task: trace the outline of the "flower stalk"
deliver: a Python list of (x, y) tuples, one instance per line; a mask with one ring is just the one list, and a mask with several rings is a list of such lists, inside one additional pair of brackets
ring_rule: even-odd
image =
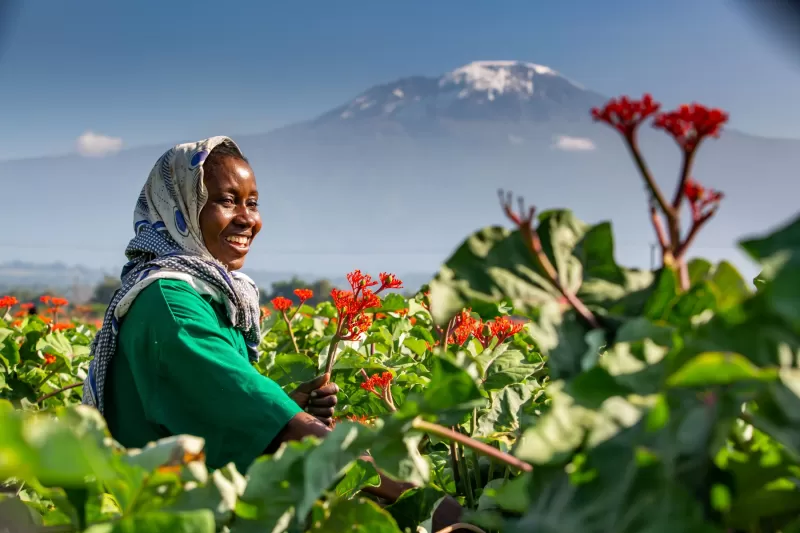
[(599, 322), (595, 316), (575, 294), (571, 292), (559, 275), (544, 251), (537, 231), (534, 227), (536, 208), (531, 205), (526, 214), (524, 200), (520, 197), (518, 198), (519, 212), (515, 212), (512, 205), (513, 196), (511, 192), (507, 194), (502, 189), (498, 193), (503, 210), (508, 218), (519, 228), (524, 242), (547, 277), (552, 284), (585, 322), (592, 328), (600, 328)]
[[(641, 100), (631, 99), (625, 96), (611, 100), (602, 108), (594, 108), (591, 112), (594, 120), (605, 123), (620, 132), (639, 172), (646, 184), (650, 194), (650, 216), (662, 255), (662, 266), (677, 270), (682, 291), (688, 290), (690, 282), (686, 260), (686, 252), (700, 230), (715, 213), (723, 196), (721, 192), (703, 188), (692, 178), (691, 173), (697, 150), (706, 137), (718, 137), (729, 116), (723, 111), (698, 104), (684, 105), (673, 111), (659, 112), (660, 104), (652, 99), (651, 95), (645, 94)], [(637, 134), (639, 128), (649, 117), (653, 117), (653, 127), (664, 131), (674, 139), (682, 152), (681, 169), (671, 203), (667, 203), (665, 196), (654, 179), (639, 148)], [(692, 217), (691, 225), (684, 238), (681, 223), (681, 208), (684, 201), (688, 202)]]

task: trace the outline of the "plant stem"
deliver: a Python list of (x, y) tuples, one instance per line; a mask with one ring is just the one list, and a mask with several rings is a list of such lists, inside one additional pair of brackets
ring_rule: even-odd
[(503, 210), (509, 219), (517, 225), (525, 243), (550, 281), (582, 319), (594, 329), (599, 329), (600, 325), (593, 313), (584, 305), (582, 301), (565, 286), (556, 270), (545, 253), (536, 229), (534, 229), (535, 207), (529, 207), (527, 214), (523, 214), (524, 210), (524, 202), (522, 198), (518, 198), (520, 205), (520, 215), (514, 213), (511, 203), (512, 197), (510, 192), (506, 198), (501, 190), (498, 192)]
[(285, 310), (283, 310), (282, 313), (283, 318), (287, 326), (290, 338), (294, 347), (295, 353), (300, 353), (295, 337), (293, 333), (290, 320), (287, 315)]
[[(483, 487), (481, 476), (480, 465), (479, 460), (477, 454), (473, 453), (475, 481), (476, 483), (475, 487), (477, 491), (478, 487), (479, 488)], [(470, 435), (474, 435), (476, 433), (477, 413), (477, 408), (474, 408), (472, 414), (471, 418), (470, 431)]]
[(681, 171), (679, 181), (673, 198), (672, 207), (675, 210), (676, 218), (679, 218), (679, 208), (685, 192), (685, 186), (686, 182), (690, 176), (691, 169), (693, 162), (694, 156), (698, 147), (696, 146), (690, 151), (684, 152)]
[(83, 385), (83, 382), (79, 382), (67, 386), (47, 394), (37, 399), (35, 403), (40, 403), (60, 393), (73, 388)]
[(458, 492), (458, 487), (461, 479), (460, 472), (460, 468), (456, 451), (455, 441), (450, 440), (449, 444), (449, 448), (451, 459), (451, 466), (456, 489), (456, 495)]
[(336, 352), (338, 347), (339, 342), (338, 331), (329, 348), (329, 352), (326, 364), (326, 368), (325, 372), (329, 374), (332, 372), (332, 368), (334, 365)]
[(656, 201), (663, 212), (669, 221), (674, 218), (674, 211), (668, 203), (646, 164), (640, 152), (636, 138), (632, 136), (625, 136), (626, 143), (640, 173), (645, 181), (652, 196)]
[(459, 464), (461, 468), (461, 475), (464, 482), (465, 493), (468, 507), (475, 508), (474, 494), (469, 470), (468, 462), (464, 452), (463, 446), (459, 444), (456, 444), (456, 449), (459, 456)]
[(416, 418), (411, 425), (415, 429), (433, 434), (441, 438), (460, 443), (473, 450), (488, 456), (496, 460), (525, 472), (533, 471), (531, 465), (511, 455), (501, 451), (491, 446), (461, 434), (443, 426)]

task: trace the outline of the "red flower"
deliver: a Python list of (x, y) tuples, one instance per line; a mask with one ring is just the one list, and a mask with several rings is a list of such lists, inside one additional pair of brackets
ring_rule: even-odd
[(49, 304), (52, 297), (47, 295), (45, 295), (40, 297), (40, 301), (45, 304)]
[(417, 320), (415, 316), (411, 316), (409, 319), (410, 322), (412, 326), (416, 324)]
[(383, 372), (381, 375), (375, 374), (370, 377), (364, 382), (361, 383), (361, 388), (370, 392), (377, 393), (376, 388), (385, 390), (390, 387), (393, 380), (393, 375), (389, 372)]
[(615, 128), (626, 137), (630, 138), (641, 123), (650, 116), (656, 113), (659, 109), (661, 104), (653, 100), (651, 94), (644, 94), (641, 100), (630, 99), (626, 96), (609, 100), (602, 109), (594, 108), (590, 111), (594, 120), (604, 122)]
[(471, 316), (471, 309), (464, 309), (456, 319), (455, 324), (448, 342), (452, 344), (463, 345), (469, 338), (477, 332), (480, 332), (483, 326), (482, 321)]
[(290, 299), (280, 296), (279, 296), (271, 300), (272, 305), (276, 310), (280, 312), (284, 312), (289, 309), (292, 305), (292, 301)]
[(401, 280), (397, 279), (395, 275), (383, 272), (379, 276), (381, 283), (381, 287), (378, 292), (384, 289), (392, 289), (403, 288)]
[(53, 331), (62, 331), (72, 329), (75, 327), (74, 324), (70, 323), (57, 323), (53, 325)]
[(15, 327), (17, 328), (22, 326), (22, 320), (16, 320), (11, 323), (11, 327)]
[(378, 282), (373, 280), (369, 274), (364, 274), (358, 269), (357, 269), (345, 275), (355, 294), (361, 289), (364, 289), (373, 286), (378, 285)]
[(29, 315), (29, 312), (24, 310), (19, 310), (21, 311), (15, 312), (13, 316), (16, 318), (21, 318)]
[(265, 306), (261, 306), (260, 308), (261, 318), (264, 319), (270, 316), (271, 315), (271, 311)]
[(660, 114), (655, 118), (654, 127), (664, 130), (671, 135), (685, 152), (693, 152), (706, 136), (718, 137), (722, 127), (728, 119), (728, 114), (720, 109), (706, 107), (700, 104), (694, 103), (690, 105), (684, 104), (676, 110)]
[(313, 296), (313, 291), (310, 289), (294, 289), (294, 293), (300, 300), (301, 304), (307, 300), (311, 299)]
[(477, 339), (484, 348), (488, 347), (491, 343), (492, 339), (496, 337), (499, 344), (503, 342), (520, 331), (524, 328), (524, 323), (516, 323), (506, 316), (499, 317), (493, 321), (485, 322), (479, 319), (473, 318), (470, 314), (470, 308), (462, 311), (456, 320), (456, 324), (448, 341), (451, 344), (456, 344), (461, 346), (471, 337)]
[(0, 298), (0, 309), (10, 308), (17, 304), (18, 302), (17, 298), (10, 296), (4, 296)]
[(28, 302), (20, 304), (21, 309), (28, 311), (34, 308), (34, 304), (30, 302)]
[(718, 204), (724, 196), (722, 192), (711, 189), (707, 189), (690, 177), (686, 181), (684, 185), (684, 194), (689, 202), (692, 213), (693, 220), (697, 221), (703, 216), (706, 208), (712, 205)]
[(523, 323), (515, 323), (507, 316), (502, 316), (497, 318), (494, 322), (490, 324), (490, 328), (492, 335), (498, 339), (498, 344), (503, 342), (508, 338), (514, 335), (523, 329), (524, 325)]
[(50, 300), (50, 304), (55, 307), (63, 307), (68, 305), (69, 304), (68, 300), (63, 298), (57, 297), (52, 297)]
[(56, 361), (56, 356), (48, 353), (47, 352), (44, 356), (44, 361), (45, 365), (49, 365), (55, 363)]
[(347, 415), (347, 419), (354, 422), (366, 425), (370, 425), (374, 419), (368, 417), (365, 415)]

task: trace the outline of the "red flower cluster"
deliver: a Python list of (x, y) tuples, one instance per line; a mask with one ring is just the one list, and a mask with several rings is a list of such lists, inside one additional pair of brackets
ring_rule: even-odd
[(481, 344), (485, 348), (489, 346), (493, 338), (497, 338), (497, 343), (500, 344), (520, 331), (524, 328), (524, 323), (516, 323), (507, 316), (502, 316), (497, 318), (493, 321), (484, 322), (480, 319), (472, 317), (470, 308), (462, 311), (456, 320), (454, 329), (448, 340), (449, 344), (456, 344), (460, 346), (467, 342), (470, 337), (476, 338)]
[(55, 331), (63, 331), (75, 328), (74, 324), (70, 323), (57, 323), (53, 325), (52, 330)]
[(300, 300), (301, 304), (306, 301), (313, 297), (313, 291), (310, 289), (294, 289), (294, 293)]
[(690, 204), (693, 220), (698, 221), (703, 215), (704, 210), (711, 205), (717, 204), (724, 196), (722, 192), (712, 189), (706, 189), (692, 178), (688, 178), (684, 185), (684, 194)]
[(26, 311), (29, 311), (33, 309), (34, 308), (34, 304), (30, 302), (28, 302), (20, 304), (20, 308)]
[(265, 319), (271, 315), (271, 311), (265, 306), (261, 306), (260, 308), (261, 320)]
[(707, 107), (697, 103), (681, 105), (677, 110), (658, 113), (661, 104), (653, 100), (651, 94), (645, 94), (640, 101), (624, 96), (611, 100), (602, 108), (592, 108), (591, 113), (594, 120), (604, 122), (616, 129), (630, 140), (636, 130), (648, 117), (655, 115), (653, 126), (658, 129), (662, 129), (671, 135), (685, 152), (693, 152), (703, 138), (710, 136), (717, 137), (723, 125), (728, 119), (728, 114), (719, 109)]
[(654, 101), (650, 94), (644, 94), (642, 100), (631, 99), (627, 96), (623, 96), (618, 99), (611, 99), (602, 109), (598, 108), (592, 108), (591, 113), (594, 120), (604, 122), (615, 128), (626, 137), (631, 137), (640, 124), (650, 116), (656, 113), (659, 109), (661, 104)]
[(383, 372), (381, 375), (375, 374), (368, 378), (365, 382), (361, 383), (361, 388), (370, 392), (376, 393), (376, 388), (382, 389), (386, 389), (390, 387), (393, 380), (393, 375), (389, 372)]
[(48, 353), (47, 352), (44, 356), (44, 365), (48, 365), (52, 364), (56, 362), (56, 356)]
[(332, 288), (331, 295), (339, 316), (339, 326), (336, 335), (342, 340), (351, 340), (369, 328), (372, 322), (371, 317), (365, 312), (369, 309), (380, 307), (381, 302), (377, 294), (386, 289), (402, 288), (402, 281), (396, 278), (393, 274), (380, 273), (380, 286), (373, 292), (371, 287), (379, 285), (369, 274), (363, 274), (359, 269), (347, 274), (347, 278), (351, 287), (351, 291)]
[(45, 295), (40, 298), (40, 301), (45, 304), (56, 308), (60, 308), (68, 305), (69, 303), (67, 299)]
[(271, 302), (276, 311), (284, 312), (291, 308), (292, 304), (291, 300), (282, 296), (277, 297), (272, 299)]
[(0, 309), (4, 309), (12, 307), (18, 303), (18, 301), (15, 297), (11, 296), (4, 296), (0, 298)]
[(674, 111), (659, 114), (654, 121), (654, 127), (664, 130), (670, 134), (685, 152), (693, 152), (706, 136), (718, 137), (723, 125), (728, 119), (728, 114), (720, 109), (706, 107), (700, 104), (694, 103), (690, 105), (684, 104)]

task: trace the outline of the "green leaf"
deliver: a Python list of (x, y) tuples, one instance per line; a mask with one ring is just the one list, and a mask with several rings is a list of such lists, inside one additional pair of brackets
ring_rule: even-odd
[(303, 497), (297, 502), (297, 515), (303, 517), (310, 511), (315, 501), (339, 479), (343, 476), (354, 461), (370, 447), (377, 437), (376, 432), (369, 427), (356, 423), (343, 422), (337, 425), (333, 431), (326, 436), (319, 445), (308, 451), (304, 459), (303, 472)]
[(400, 294), (394, 293), (390, 293), (383, 299), (381, 307), (375, 312), (396, 312), (408, 308), (407, 300)]
[(506, 387), (492, 395), (491, 406), (478, 417), (475, 437), (485, 437), (499, 431), (511, 431), (519, 429), (519, 417), (521, 408), (533, 395), (530, 387), (522, 384), (515, 384)]
[(402, 533), (397, 524), (390, 514), (385, 510), (380, 508), (376, 503), (362, 498), (348, 500), (339, 500), (332, 505), (328, 516), (315, 529), (328, 533), (346, 532), (361, 533)]
[(726, 385), (743, 381), (767, 381), (777, 379), (778, 375), (777, 371), (769, 369), (761, 369), (752, 364), (749, 360), (740, 354), (717, 352), (707, 352), (697, 355), (670, 376), (667, 382), (670, 387), (704, 387), (716, 385)]
[(337, 484), (334, 490), (337, 496), (344, 498), (352, 498), (359, 491), (366, 487), (378, 487), (382, 483), (379, 475), (373, 464), (363, 460), (357, 460), (347, 472), (343, 479)]
[(403, 530), (409, 529), (413, 531), (416, 526), (420, 524), (430, 517), (434, 511), (436, 504), (447, 494), (438, 488), (429, 486), (412, 489), (403, 493), (398, 500), (385, 508), (392, 516), (396, 521), (399, 528)]
[(486, 371), (486, 375), (483, 385), (484, 390), (489, 391), (499, 390), (509, 385), (520, 383), (529, 377), (534, 373), (541, 368), (542, 364), (532, 364), (527, 362), (524, 355), (519, 350), (508, 350), (503, 353), (491, 361)]
[(427, 345), (424, 340), (416, 339), (412, 337), (406, 337), (403, 341), (403, 345), (407, 347), (418, 356), (421, 356), (425, 354), (427, 350)]
[(172, 513), (155, 511), (136, 516), (128, 517), (114, 523), (94, 525), (85, 530), (85, 533), (209, 533), (215, 533), (215, 524), (213, 514), (210, 510), (196, 510), (179, 513)]

